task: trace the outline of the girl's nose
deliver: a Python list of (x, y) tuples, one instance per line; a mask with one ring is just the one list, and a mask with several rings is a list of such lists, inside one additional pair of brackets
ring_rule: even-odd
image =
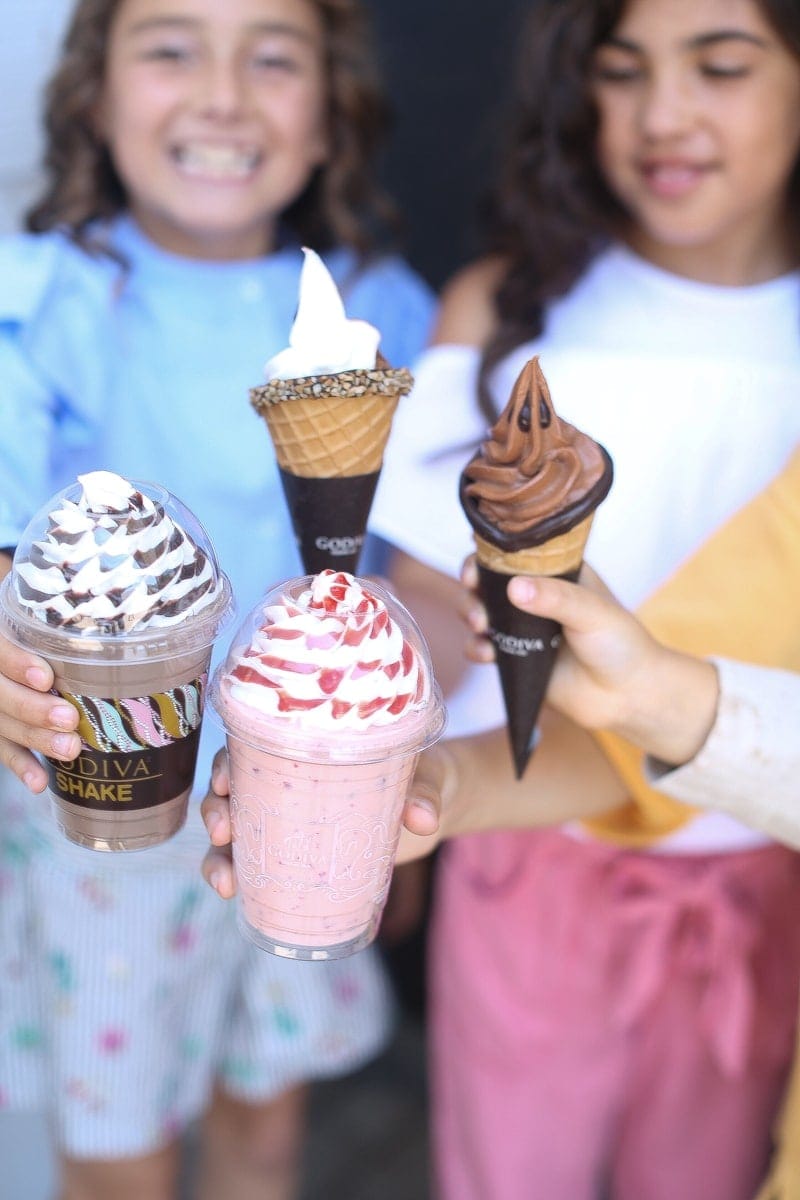
[(208, 62), (198, 83), (198, 103), (205, 115), (228, 119), (240, 115), (246, 106), (246, 87), (242, 73), (234, 62), (219, 61)]
[(676, 137), (687, 131), (692, 119), (692, 107), (690, 89), (680, 77), (671, 74), (651, 77), (646, 86), (642, 95), (640, 114), (640, 122), (642, 133), (650, 140), (662, 140)]

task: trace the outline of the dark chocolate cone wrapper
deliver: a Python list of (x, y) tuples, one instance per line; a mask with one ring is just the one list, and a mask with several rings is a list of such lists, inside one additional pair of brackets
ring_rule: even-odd
[[(489, 635), (494, 645), (506, 712), (508, 732), (517, 780), (522, 778), (532, 752), (536, 724), (562, 638), (561, 623), (520, 611), (507, 597), (507, 587), (512, 576), (492, 570), (478, 563), (479, 577), (479, 591), (487, 611), (489, 622)], [(573, 581), (577, 579), (579, 570), (559, 576)]]
[(315, 574), (327, 568), (355, 574), (366, 531), (368, 519), (380, 472), (361, 475), (320, 478), (298, 476), (280, 468), (282, 483), (304, 569), (307, 574)]

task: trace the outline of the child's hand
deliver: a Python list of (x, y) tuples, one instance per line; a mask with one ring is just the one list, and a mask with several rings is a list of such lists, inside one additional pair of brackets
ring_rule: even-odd
[[(521, 610), (558, 621), (563, 627), (564, 640), (547, 692), (547, 701), (586, 729), (613, 728), (621, 724), (640, 692), (642, 677), (645, 683), (663, 651), (632, 614), (623, 608), (592, 569), (584, 563), (579, 584), (548, 577), (509, 577), (508, 597)], [(475, 555), (464, 561), (461, 578), (465, 590), (461, 616), (474, 635), (466, 648), (469, 656), (475, 662), (493, 662), (494, 646), (486, 635), (488, 624), (486, 611), (477, 593), (478, 575)]]
[[(420, 858), (432, 852), (441, 840), (440, 813), (447, 805), (455, 791), (455, 774), (452, 757), (444, 746), (437, 746), (421, 755), (404, 813), (404, 828), (402, 832), (396, 861), (400, 863)], [(201, 813), (212, 844), (203, 861), (202, 872), (207, 882), (223, 899), (229, 899), (237, 893), (231, 853), (231, 828), (229, 794), (229, 778), (226, 752), (221, 750), (215, 755), (210, 789), (202, 803)]]
[(232, 899), (237, 889), (231, 854), (231, 829), (229, 795), (230, 788), (226, 750), (220, 749), (214, 759), (210, 789), (201, 805), (201, 813), (212, 844), (203, 861), (202, 872), (207, 882), (224, 899)]
[(52, 669), (44, 660), (0, 636), (0, 763), (7, 767), (34, 793), (43, 792), (47, 784), (47, 773), (31, 751), (36, 751), (59, 760), (70, 761), (80, 754), (81, 741), (76, 731), (80, 715), (74, 706), (50, 693), (54, 681)]

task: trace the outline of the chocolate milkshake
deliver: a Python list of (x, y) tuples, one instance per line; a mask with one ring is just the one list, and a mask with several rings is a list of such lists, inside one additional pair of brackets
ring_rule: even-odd
[(11, 571), (0, 588), (0, 633), (49, 661), (55, 675), (54, 691), (78, 708), (81, 754), (71, 763), (45, 758), (56, 821), (69, 840), (96, 850), (123, 851), (143, 848), (166, 840), (182, 826), (193, 781), (211, 649), (232, 608), (229, 582), (219, 569), (206, 532), (178, 500), (156, 485), (131, 483), (109, 472), (92, 472), (54, 497), (29, 525), (18, 546)]

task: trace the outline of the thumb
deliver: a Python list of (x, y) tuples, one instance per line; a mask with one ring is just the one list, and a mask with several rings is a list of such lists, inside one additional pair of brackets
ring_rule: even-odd
[[(558, 578), (541, 576), (516, 576), (509, 581), (507, 592), (509, 599), (522, 611), (555, 620), (562, 624), (566, 630), (580, 634), (588, 634), (605, 628), (616, 613), (618, 605), (596, 576), (586, 586)], [(603, 588), (603, 592), (592, 590), (598, 585)]]

